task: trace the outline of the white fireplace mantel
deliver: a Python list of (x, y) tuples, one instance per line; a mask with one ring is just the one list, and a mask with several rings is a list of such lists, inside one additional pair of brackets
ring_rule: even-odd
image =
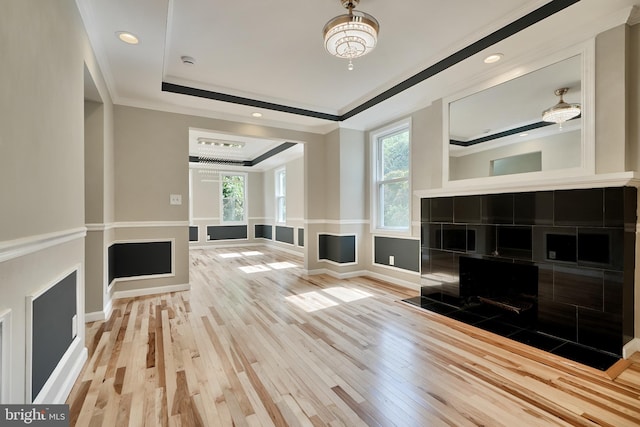
[(442, 188), (419, 190), (414, 191), (414, 195), (420, 198), (425, 198), (503, 193), (579, 189), (629, 186), (634, 187), (640, 187), (640, 175), (635, 172), (623, 172), (619, 173), (601, 174), (596, 175), (564, 177), (560, 179), (558, 177), (530, 180), (526, 181), (518, 180), (511, 182), (504, 182), (488, 183), (484, 181), (478, 185), (473, 185), (470, 179), (459, 185), (455, 182), (449, 182), (447, 186)]

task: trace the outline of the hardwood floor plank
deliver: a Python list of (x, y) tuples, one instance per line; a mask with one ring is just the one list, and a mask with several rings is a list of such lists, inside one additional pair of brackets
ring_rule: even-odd
[(640, 426), (640, 354), (604, 373), (402, 302), (417, 293), (379, 280), (360, 277), (343, 280), (325, 275), (307, 276), (302, 270), (302, 261), (298, 256), (261, 247), (191, 250), (190, 291), (116, 300), (110, 319), (86, 325), (89, 360), (69, 396), (71, 425), (76, 426), (286, 426), (507, 426)]

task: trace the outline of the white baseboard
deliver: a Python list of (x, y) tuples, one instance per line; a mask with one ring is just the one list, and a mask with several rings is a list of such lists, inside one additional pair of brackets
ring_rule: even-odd
[(627, 359), (636, 352), (640, 352), (640, 338), (634, 338), (629, 342), (625, 345), (623, 347), (623, 359)]
[(405, 280), (396, 278), (381, 274), (372, 272), (367, 270), (366, 276), (376, 279), (384, 281), (394, 285), (398, 285), (412, 290), (420, 291), (421, 287), (419, 283), (412, 282)]
[(112, 299), (119, 299), (132, 297), (143, 296), (166, 293), (172, 292), (187, 291), (191, 289), (191, 284), (180, 284), (178, 285), (172, 285), (155, 287), (147, 288), (136, 289), (124, 291), (117, 291), (113, 293)]
[(85, 313), (85, 323), (91, 323), (93, 322), (106, 320), (107, 317), (103, 311), (96, 311), (98, 312)]
[(80, 355), (76, 360), (57, 394), (55, 395), (54, 402), (57, 404), (64, 404), (68, 397), (76, 381), (81, 373), (85, 363), (88, 359), (88, 349), (84, 346)]
[(305, 274), (309, 275), (313, 275), (326, 274), (332, 277), (339, 279), (347, 279), (357, 277), (366, 276), (369, 271), (363, 270), (355, 271), (351, 272), (341, 273), (336, 272), (329, 269), (317, 269), (313, 270), (304, 270)]
[(250, 243), (243, 241), (245, 243), (215, 243), (218, 242), (230, 242), (227, 240), (225, 241), (207, 241), (211, 244), (196, 244), (196, 242), (191, 242), (188, 249), (200, 249), (198, 250), (207, 249), (228, 248), (243, 247), (251, 247), (264, 246), (264, 243)]
[[(304, 252), (300, 251), (279, 245), (278, 242), (271, 242), (273, 243), (269, 243), (263, 244), (271, 249), (273, 249), (278, 250), (286, 253), (300, 257), (304, 257)], [(289, 246), (296, 247), (292, 245), (291, 245)], [(302, 246), (301, 249), (303, 249)]]
[(112, 300), (109, 300), (106, 306), (103, 311), (99, 311), (90, 313), (85, 313), (85, 323), (88, 323), (98, 321), (102, 321), (106, 320), (110, 317), (112, 309)]
[[(85, 363), (88, 358), (88, 350), (83, 346), (80, 350), (81, 340), (78, 336), (71, 344), (46, 382), (32, 403), (35, 404), (64, 404), (76, 380), (80, 374)], [(30, 396), (27, 396), (27, 401), (30, 401)], [(78, 353), (74, 360), (75, 353)]]

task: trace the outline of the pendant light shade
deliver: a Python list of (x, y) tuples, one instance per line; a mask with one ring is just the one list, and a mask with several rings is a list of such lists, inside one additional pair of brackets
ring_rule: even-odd
[(359, 0), (341, 0), (342, 5), (348, 9), (348, 14), (338, 16), (330, 20), (323, 29), (324, 43), (325, 48), (331, 55), (349, 60), (349, 70), (353, 69), (352, 60), (367, 54), (373, 50), (376, 46), (379, 29), (379, 23), (374, 17), (366, 13), (352, 10), (359, 4)]
[(562, 88), (555, 90), (555, 95), (560, 97), (559, 102), (555, 105), (544, 111), (542, 115), (542, 121), (556, 123), (562, 125), (562, 123), (580, 115), (581, 113), (581, 109), (580, 104), (571, 104), (567, 103), (563, 100), (563, 96), (568, 92), (569, 88)]

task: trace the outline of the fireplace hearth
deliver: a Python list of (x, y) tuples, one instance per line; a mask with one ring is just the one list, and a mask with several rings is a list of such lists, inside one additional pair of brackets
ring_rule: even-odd
[(621, 356), (623, 348), (634, 336), (634, 310), (635, 232), (637, 221), (637, 189), (632, 187), (599, 188), (425, 198), (421, 199), (421, 295), (412, 302), (422, 307), (488, 330), (496, 329), (500, 334), (518, 340), (525, 336), (544, 343), (540, 348), (549, 351), (574, 355), (587, 354), (589, 348), (615, 359)]
[(463, 256), (459, 258), (460, 297), (468, 303), (479, 302), (492, 305), (501, 309), (513, 312), (517, 314), (522, 314), (535, 308), (538, 294), (538, 269), (535, 265), (522, 263), (508, 262), (490, 259), (476, 258)]

